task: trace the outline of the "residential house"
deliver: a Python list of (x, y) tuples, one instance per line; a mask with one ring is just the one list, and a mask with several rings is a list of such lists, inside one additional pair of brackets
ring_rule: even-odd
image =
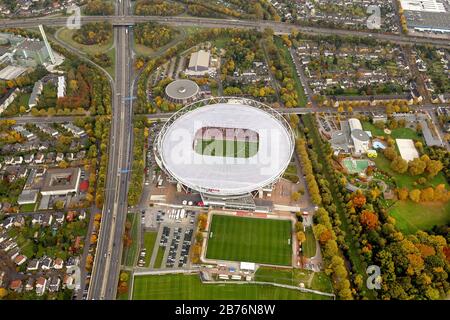
[(19, 255), (15, 257), (14, 262), (15, 264), (19, 266), (26, 262), (27, 258), (27, 257), (23, 255)]
[(18, 279), (11, 281), (11, 282), (9, 286), (10, 290), (20, 293), (22, 290), (22, 281), (19, 279)]
[(32, 291), (34, 288), (35, 281), (34, 279), (30, 277), (27, 281), (25, 288), (26, 291)]
[(52, 224), (53, 220), (53, 216), (50, 214), (46, 215), (44, 215), (42, 221), (42, 225), (45, 227), (50, 226)]
[(60, 161), (64, 160), (64, 154), (62, 153), (57, 153), (56, 157), (56, 161), (58, 162), (62, 162)]
[(50, 270), (50, 269), (52, 265), (52, 259), (49, 257), (43, 257), (40, 262), (41, 266), (41, 269), (44, 270)]
[(57, 270), (61, 270), (64, 266), (64, 261), (60, 258), (56, 258), (53, 265), (53, 269)]
[(38, 278), (36, 282), (36, 293), (38, 296), (42, 296), (45, 292), (47, 288), (47, 279), (41, 276), (41, 277)]
[(55, 276), (53, 276), (50, 280), (49, 288), (49, 292), (55, 292), (59, 291), (59, 290), (61, 286), (61, 281), (59, 277)]
[(39, 269), (39, 261), (38, 259), (34, 259), (30, 261), (29, 262), (27, 267), (27, 271), (35, 271)]
[(33, 162), (34, 158), (34, 154), (29, 154), (24, 156), (24, 162), (27, 164), (31, 164), (29, 163)]
[(43, 153), (38, 153), (35, 158), (34, 161), (37, 164), (43, 164), (45, 159), (45, 157)]
[(57, 223), (62, 224), (64, 222), (65, 218), (65, 217), (64, 213), (60, 212), (57, 212), (53, 214), (54, 218)]

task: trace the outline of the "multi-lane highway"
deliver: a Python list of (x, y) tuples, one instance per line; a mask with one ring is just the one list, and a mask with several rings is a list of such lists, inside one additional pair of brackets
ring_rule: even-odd
[[(175, 26), (193, 26), (215, 28), (248, 28), (262, 30), (266, 28), (271, 28), (277, 33), (289, 33), (295, 30), (309, 34), (330, 35), (370, 37), (371, 38), (403, 44), (425, 44), (446, 47), (450, 48), (449, 39), (444, 39), (398, 34), (388, 34), (376, 32), (337, 29), (318, 27), (308, 27), (284, 22), (249, 20), (223, 19), (190, 17), (184, 16), (171, 16), (167, 17), (153, 16), (116, 15), (114, 16), (85, 16), (81, 17), (81, 23), (85, 23), (101, 21), (108, 21), (117, 26), (124, 26), (136, 23), (151, 21), (158, 22)], [(43, 18), (25, 19), (4, 19), (0, 21), (0, 28), (13, 27), (35, 27), (40, 24), (55, 26), (66, 26), (68, 19), (67, 17), (41, 17)]]
[[(88, 296), (89, 299), (115, 299), (121, 262), (122, 248), (122, 240), (126, 218), (127, 208), (128, 180), (129, 182), (132, 157), (133, 128), (132, 121), (132, 100), (128, 98), (131, 92), (132, 66), (132, 57), (130, 41), (133, 32), (126, 26), (117, 26), (114, 30), (116, 53), (115, 80), (113, 94), (112, 118), (109, 151), (109, 158), (104, 205), (96, 252)], [(123, 0), (117, 2), (116, 11), (118, 15), (127, 15), (130, 7), (129, 1)]]
[[(131, 7), (130, 0), (117, 0), (115, 16), (82, 17), (81, 22), (110, 21), (114, 26), (114, 39), (116, 51), (115, 70), (115, 76), (113, 85), (112, 118), (110, 133), (109, 157), (104, 205), (96, 252), (88, 295), (88, 299), (115, 299), (121, 262), (122, 250), (122, 240), (127, 212), (127, 198), (132, 158), (133, 130), (133, 121), (132, 100), (134, 80), (133, 73), (133, 54), (132, 49), (133, 31), (129, 26), (140, 22), (153, 21), (178, 26), (194, 26), (223, 28), (227, 27), (264, 29), (271, 28), (278, 33), (289, 33), (294, 29), (305, 33), (327, 35), (354, 35), (401, 43), (419, 43), (450, 47), (448, 40), (388, 34), (300, 26), (281, 22), (267, 21), (230, 20), (188, 17), (178, 17), (136, 16), (130, 15)], [(34, 27), (40, 24), (55, 26), (66, 26), (67, 17), (44, 17), (29, 19), (8, 19), (0, 21), (0, 28), (11, 27)], [(70, 121), (77, 117), (55, 117), (49, 118), (27, 117), (13, 118), (17, 123)], [(337, 112), (332, 108), (319, 109), (301, 108), (279, 109), (279, 111), (288, 114), (301, 114), (313, 112)], [(151, 119), (167, 118), (172, 114), (156, 114), (147, 116)], [(427, 105), (420, 108), (431, 111), (438, 106), (432, 105)], [(359, 107), (353, 110), (358, 111)]]

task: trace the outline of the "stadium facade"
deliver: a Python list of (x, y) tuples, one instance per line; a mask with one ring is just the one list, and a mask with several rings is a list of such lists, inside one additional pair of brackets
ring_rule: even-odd
[[(262, 196), (263, 192), (271, 192), (273, 186), (283, 174), (292, 159), (295, 145), (293, 134), (289, 124), (281, 114), (264, 104), (251, 99), (228, 97), (218, 97), (196, 101), (186, 106), (170, 117), (157, 136), (154, 146), (155, 159), (163, 171), (180, 187), (189, 192), (199, 192), (206, 206), (253, 210), (257, 208), (254, 199), (257, 195)], [(205, 146), (206, 153), (198, 145)]]

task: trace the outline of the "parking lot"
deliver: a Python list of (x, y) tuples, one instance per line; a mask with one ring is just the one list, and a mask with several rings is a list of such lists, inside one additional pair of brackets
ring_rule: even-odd
[(151, 221), (159, 225), (158, 233), (155, 244), (164, 250), (161, 266), (154, 266), (158, 250), (154, 249), (153, 255), (151, 258), (150, 266), (165, 268), (185, 268), (188, 264), (190, 249), (192, 244), (196, 218), (196, 213), (195, 211), (178, 208), (154, 208), (145, 215), (145, 225), (147, 221)]

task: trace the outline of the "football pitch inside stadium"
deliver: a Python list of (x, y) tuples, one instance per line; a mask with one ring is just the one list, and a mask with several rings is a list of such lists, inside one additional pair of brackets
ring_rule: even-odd
[(256, 218), (250, 218), (221, 215), (213, 215), (211, 223), (211, 228), (208, 237), (207, 251), (206, 258), (211, 259), (251, 262), (266, 264), (281, 265), (291, 265), (292, 261), (291, 232), (291, 221), (287, 220), (280, 220)]
[(199, 139), (195, 141), (195, 150), (198, 154), (222, 157), (245, 158), (249, 158), (254, 156), (258, 151), (258, 142), (241, 141), (233, 140), (211, 140)]
[(291, 289), (266, 285), (251, 284), (247, 283), (237, 284), (202, 284), (198, 274), (189, 275), (179, 274), (173, 274), (171, 275), (149, 275), (135, 276), (133, 288), (133, 300), (231, 300), (304, 300), (329, 299), (328, 297), (319, 295), (312, 293), (306, 293)]

